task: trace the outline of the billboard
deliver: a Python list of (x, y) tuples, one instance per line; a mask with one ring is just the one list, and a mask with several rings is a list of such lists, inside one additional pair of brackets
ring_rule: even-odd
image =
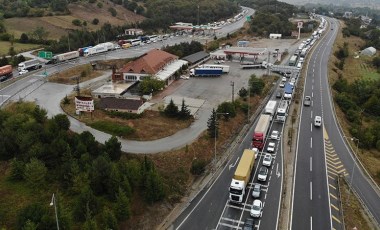
[(94, 111), (94, 99), (93, 101), (92, 97), (76, 96), (75, 97), (75, 106), (77, 111), (91, 112)]

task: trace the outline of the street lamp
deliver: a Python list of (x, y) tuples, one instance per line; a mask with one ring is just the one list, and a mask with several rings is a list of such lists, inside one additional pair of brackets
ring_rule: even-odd
[(54, 204), (55, 212), (55, 216), (56, 220), (57, 230), (59, 230), (59, 225), (57, 211), (56, 202), (55, 195), (53, 192), (52, 198), (50, 204), (50, 206), (53, 206)]
[(217, 147), (216, 143), (217, 139), (217, 116), (220, 115), (227, 115), (230, 113), (219, 113), (215, 112), (214, 123), (214, 154), (215, 166), (216, 164), (216, 156), (217, 150), (216, 146)]

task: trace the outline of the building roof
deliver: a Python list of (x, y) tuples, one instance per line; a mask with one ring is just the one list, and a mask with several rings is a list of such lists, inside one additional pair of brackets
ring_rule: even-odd
[(153, 75), (160, 71), (163, 67), (174, 60), (178, 59), (178, 57), (174, 55), (158, 49), (153, 49), (140, 57), (136, 60), (128, 63), (120, 70), (120, 72), (127, 73), (127, 72), (134, 73), (145, 74), (149, 74)]
[(373, 47), (367, 47), (367, 48), (361, 51), (361, 55), (364, 55), (371, 56), (376, 54), (376, 49)]
[(169, 77), (171, 76), (184, 65), (188, 63), (187, 61), (181, 60), (177, 60), (173, 62), (166, 66), (154, 75), (160, 80), (162, 80), (164, 81)]
[(199, 52), (183, 57), (182, 59), (187, 61), (191, 63), (195, 63), (205, 58), (210, 56), (210, 54), (204, 51), (199, 51)]
[(92, 91), (92, 94), (108, 94), (117, 95), (115, 94), (121, 95), (129, 88), (134, 84), (137, 82), (125, 82), (123, 83), (112, 83), (103, 85), (100, 87)]
[(143, 101), (139, 99), (139, 100), (128, 99), (108, 98), (101, 98), (99, 103), (98, 104), (99, 108), (104, 109), (114, 109), (133, 110), (138, 110), (139, 108), (143, 103)]

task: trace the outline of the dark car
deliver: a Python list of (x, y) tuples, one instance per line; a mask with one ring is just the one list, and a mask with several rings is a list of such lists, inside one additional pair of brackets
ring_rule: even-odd
[(255, 225), (255, 224), (254, 220), (250, 218), (246, 218), (244, 224), (243, 228), (241, 229), (244, 230), (253, 230)]
[(282, 98), (282, 91), (277, 91), (276, 96), (276, 98)]

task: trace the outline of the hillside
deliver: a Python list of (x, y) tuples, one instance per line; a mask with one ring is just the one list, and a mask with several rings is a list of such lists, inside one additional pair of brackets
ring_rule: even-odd
[[(59, 39), (62, 35), (66, 35), (68, 30), (80, 29), (81, 28), (72, 24), (73, 19), (78, 19), (82, 22), (86, 21), (88, 30), (93, 31), (100, 28), (104, 23), (108, 22), (112, 25), (121, 25), (138, 21), (142, 21), (144, 17), (126, 9), (120, 5), (117, 5), (107, 0), (102, 1), (103, 7), (99, 8), (96, 3), (78, 2), (69, 4), (68, 8), (70, 12), (70, 15), (36, 17), (18, 17), (5, 19), (4, 24), (8, 33), (13, 34), (18, 39), (22, 33), (31, 33), (37, 26), (44, 27), (45, 30), (49, 32), (48, 39)], [(113, 17), (109, 11), (109, 7), (113, 7), (117, 13), (116, 17)], [(93, 25), (92, 22), (95, 17), (100, 21), (97, 25)]]

